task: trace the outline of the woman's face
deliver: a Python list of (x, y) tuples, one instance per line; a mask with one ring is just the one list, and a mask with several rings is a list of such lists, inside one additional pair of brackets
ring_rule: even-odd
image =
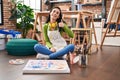
[(57, 20), (58, 19), (60, 14), (60, 10), (56, 8), (54, 8), (51, 12), (50, 14), (50, 18), (53, 20)]

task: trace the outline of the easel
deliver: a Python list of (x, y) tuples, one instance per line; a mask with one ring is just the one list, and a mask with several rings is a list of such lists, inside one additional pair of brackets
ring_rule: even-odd
[[(106, 30), (103, 36), (103, 39), (102, 39), (100, 48), (102, 48), (105, 38), (106, 37), (111, 37), (120, 36), (120, 34), (117, 34), (118, 25), (117, 27), (117, 25), (120, 24), (120, 0), (113, 0), (111, 4), (110, 11), (108, 15), (107, 21), (107, 25)], [(111, 35), (107, 34), (108, 32), (108, 30), (110, 26), (110, 24), (116, 24), (115, 32), (113, 32), (115, 33)]]
[[(33, 40), (35, 37), (35, 35), (39, 43), (44, 44), (44, 41), (42, 31), (42, 16), (48, 16), (49, 12), (39, 12), (41, 13), (37, 12), (35, 14), (36, 16), (34, 24), (33, 32), (32, 37)], [(37, 25), (37, 23), (40, 29), (40, 34), (38, 34), (36, 33)]]
[[(86, 41), (88, 42), (86, 43), (91, 43), (92, 45), (92, 35), (91, 37), (93, 31), (95, 42), (96, 51), (98, 51), (98, 48), (96, 35), (94, 25), (94, 20), (93, 19), (94, 13), (87, 11), (80, 11), (79, 15), (78, 16), (76, 24), (76, 28), (72, 28), (72, 29), (74, 33), (74, 37), (71, 42), (71, 43), (76, 44), (76, 41), (78, 42), (78, 45), (81, 45), (79, 38), (76, 37), (80, 37), (80, 34), (79, 34), (82, 30), (85, 34), (83, 39), (82, 46), (85, 42)], [(80, 23), (82, 20), (83, 28), (79, 28), (80, 24)], [(92, 23), (92, 28), (90, 27), (90, 23)], [(86, 16), (88, 18), (86, 22)], [(89, 37), (89, 41), (88, 39)], [(75, 39), (79, 39), (77, 40)]]

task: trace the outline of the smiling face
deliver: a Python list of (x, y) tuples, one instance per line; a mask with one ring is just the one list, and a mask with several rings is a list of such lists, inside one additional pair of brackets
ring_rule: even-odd
[(60, 16), (60, 10), (56, 8), (54, 8), (50, 13), (50, 22), (55, 22)]

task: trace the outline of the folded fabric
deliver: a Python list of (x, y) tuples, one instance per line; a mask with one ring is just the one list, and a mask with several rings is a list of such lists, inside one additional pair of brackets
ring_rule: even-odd
[(10, 34), (14, 37), (16, 37), (16, 34), (22, 34), (20, 32), (12, 30), (7, 30), (1, 29), (0, 32), (0, 34), (6, 34), (6, 35)]

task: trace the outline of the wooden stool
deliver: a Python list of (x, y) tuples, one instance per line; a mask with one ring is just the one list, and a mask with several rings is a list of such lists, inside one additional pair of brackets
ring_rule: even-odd
[[(75, 46), (79, 47), (79, 48), (83, 46), (85, 42), (87, 44), (92, 44), (92, 29), (90, 28), (71, 28), (72, 32), (73, 30), (74, 35), (75, 35), (73, 39), (71, 39), (71, 43), (75, 44)], [(77, 51), (77, 49), (74, 50)], [(88, 52), (91, 53), (91, 51)], [(86, 33), (87, 31), (87, 35)]]

